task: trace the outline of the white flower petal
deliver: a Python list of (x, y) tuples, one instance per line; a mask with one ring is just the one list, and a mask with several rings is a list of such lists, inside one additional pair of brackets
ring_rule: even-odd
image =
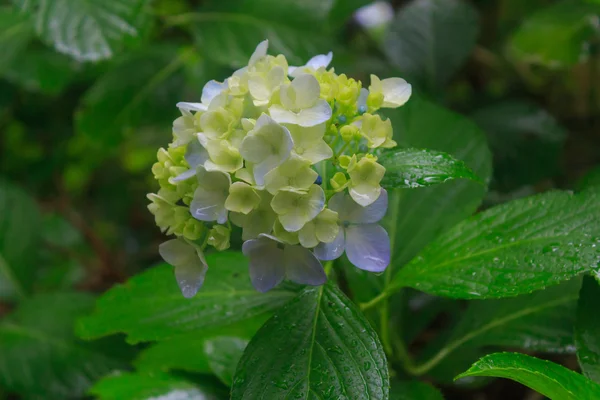
[(159, 252), (162, 258), (168, 263), (174, 266), (176, 280), (184, 297), (189, 298), (193, 297), (202, 285), (208, 268), (207, 264), (202, 253), (181, 239), (173, 239), (164, 243), (159, 246)]
[(325, 122), (331, 118), (332, 114), (332, 110), (327, 101), (320, 99), (315, 106), (307, 109), (304, 109), (297, 113), (287, 110), (279, 105), (272, 105), (269, 109), (270, 114), (273, 119), (274, 120), (279, 123), (286, 123), (298, 125), (305, 127), (311, 127)]
[(299, 109), (306, 109), (314, 106), (316, 101), (319, 97), (320, 93), (320, 86), (316, 78), (311, 75), (305, 74), (296, 78), (292, 81), (291, 85), (295, 92), (295, 106)]
[(301, 156), (302, 157), (310, 161), (311, 164), (315, 164), (323, 160), (329, 159), (329, 158), (333, 157), (333, 151), (329, 145), (325, 141), (321, 140), (314, 145), (303, 153)]
[(322, 67), (328, 67), (331, 62), (333, 57), (333, 53), (331, 51), (327, 54), (324, 54), (315, 56), (310, 59), (307, 63), (306, 66), (307, 66), (315, 70), (316, 70)]
[(339, 258), (343, 254), (345, 246), (345, 238), (344, 229), (340, 227), (338, 234), (332, 243), (320, 243), (315, 247), (314, 252), (315, 255), (318, 259), (326, 261), (333, 260)]
[(210, 80), (212, 81), (207, 82), (204, 87), (202, 91), (201, 101), (204, 105), (208, 105), (214, 98), (227, 88), (227, 86), (225, 83), (221, 83), (214, 80)]
[(329, 201), (328, 205), (330, 209), (337, 212), (341, 221), (356, 224), (367, 224), (377, 222), (383, 218), (387, 210), (388, 204), (388, 195), (386, 190), (382, 189), (380, 194), (376, 201), (368, 206), (364, 207), (354, 201), (348, 193), (344, 192), (336, 193)]
[(266, 56), (268, 48), (268, 40), (264, 40), (258, 44), (254, 52), (251, 56), (249, 62), (249, 66), (251, 66), (258, 62), (261, 59)]
[(292, 281), (297, 283), (316, 286), (324, 284), (327, 280), (323, 267), (319, 261), (311, 251), (301, 246), (295, 245), (286, 245), (283, 252), (283, 262), (285, 266), (285, 273), (287, 278)]
[(411, 85), (401, 78), (388, 78), (381, 81), (383, 96), (384, 94), (384, 101), (381, 107), (394, 108), (402, 106), (408, 101), (412, 93), (412, 89)]
[(207, 111), (207, 107), (206, 105), (201, 103), (183, 102), (179, 102), (175, 105), (181, 110), (190, 112), (191, 111)]
[(264, 293), (276, 286), (282, 281), (285, 275), (285, 269), (283, 263), (284, 251), (278, 247), (278, 243), (270, 238), (261, 236), (257, 239), (245, 241), (242, 247), (242, 251), (245, 256), (249, 258), (249, 272), (251, 281), (254, 287), (259, 291)]
[(199, 185), (195, 191), (193, 199), (190, 205), (190, 212), (193, 217), (202, 221), (216, 221), (221, 224), (227, 222), (227, 211), (224, 206), (227, 197), (229, 193), (229, 187), (231, 183), (230, 175), (219, 171), (208, 171), (199, 165), (197, 169), (197, 174)]
[(363, 270), (374, 272), (383, 272), (389, 264), (390, 260), (390, 241), (387, 233), (384, 228), (377, 224), (365, 224), (363, 225), (352, 225), (346, 228), (346, 244), (345, 248), (347, 256), (350, 262), (357, 267)]

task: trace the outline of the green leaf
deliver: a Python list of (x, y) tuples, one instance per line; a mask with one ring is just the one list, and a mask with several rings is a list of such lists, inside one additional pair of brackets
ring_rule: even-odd
[(586, 173), (583, 177), (579, 179), (575, 186), (578, 191), (580, 191), (593, 186), (600, 186), (600, 166), (596, 166)]
[(287, 396), (295, 398), (352, 398), (388, 399), (389, 378), (385, 356), (377, 335), (352, 302), (337, 288), (331, 284), (318, 287), (307, 287), (293, 300), (277, 312), (259, 331), (247, 347), (237, 369), (232, 390), (232, 400), (243, 399), (283, 398)]
[(68, 57), (46, 48), (32, 49), (24, 52), (14, 60), (4, 73), (6, 79), (30, 91), (39, 92), (49, 95), (56, 95), (63, 91), (83, 69), (82, 65), (77, 63)]
[(600, 386), (577, 373), (557, 364), (518, 353), (495, 353), (484, 357), (477, 362), (467, 371), (457, 376), (456, 379), (473, 376), (486, 376), (506, 378), (516, 381), (533, 389), (552, 400), (594, 400), (600, 398)]
[(37, 296), (22, 302), (18, 309), (0, 323), (0, 385), (10, 391), (35, 398), (54, 399), (63, 399), (81, 396), (96, 379), (114, 369), (124, 367), (125, 363), (111, 354), (121, 351), (112, 345), (108, 348), (99, 347), (96, 343), (83, 343), (76, 340), (73, 334), (73, 326), (76, 318), (93, 308), (93, 297), (82, 293), (62, 293)]
[(39, 227), (41, 223), (41, 218), (37, 206), (32, 198), (21, 190), (8, 182), (0, 179), (0, 299), (13, 299), (24, 296), (30, 291), (36, 265), (36, 257), (38, 249), (39, 235)]
[[(203, 50), (203, 54), (221, 64), (234, 68), (247, 65), (249, 58), (260, 41), (269, 39), (269, 54), (284, 54), (291, 65), (304, 65), (311, 57), (331, 50), (331, 35), (327, 34), (324, 28), (324, 22), (319, 22), (312, 20), (303, 24), (289, 23), (285, 16), (299, 8), (304, 2), (284, 2), (269, 0), (260, 0), (264, 4), (270, 4), (261, 9), (249, 2), (251, 9), (247, 11), (232, 9), (227, 2), (221, 4), (227, 8), (214, 11), (208, 9), (198, 13), (188, 14), (172, 18), (172, 23), (188, 25), (198, 44)], [(280, 5), (295, 3), (297, 7), (292, 7), (283, 12), (287, 8)], [(312, 29), (305, 29), (310, 25)]]
[[(223, 327), (218, 327), (176, 336), (170, 339), (160, 341), (141, 352), (135, 361), (135, 365), (138, 370), (149, 371), (163, 371), (178, 370), (201, 373), (211, 373), (212, 369), (205, 351), (205, 342), (224, 336), (237, 338), (241, 340), (249, 340), (270, 316), (266, 314), (254, 318), (245, 320)], [(195, 354), (191, 358), (190, 354)]]
[(477, 12), (469, 3), (459, 0), (414, 0), (399, 10), (384, 40), (383, 50), (392, 63), (398, 66), (407, 79), (414, 80), (424, 83), (429, 90), (442, 87), (460, 68), (470, 54), (475, 45), (479, 29), (479, 20)]
[[(392, 239), (393, 250), (392, 269), (396, 270), (411, 259), (427, 244), (437, 236), (473, 213), (479, 207), (487, 189), (478, 182), (460, 179), (417, 190), (397, 190), (390, 194), (388, 213), (383, 221)], [(394, 139), (403, 147), (425, 148), (450, 154), (455, 158), (464, 162), (478, 177), (487, 182), (491, 174), (491, 156), (484, 135), (477, 126), (466, 118), (415, 96), (404, 106), (387, 114), (391, 118), (394, 128)]]
[(586, 60), (590, 55), (591, 42), (597, 38), (597, 29), (594, 22), (600, 14), (600, 5), (589, 1), (577, 1), (565, 0), (542, 9), (525, 20), (512, 36), (509, 42), (508, 51), (511, 58), (520, 62), (539, 64), (552, 68), (565, 68)]
[(205, 341), (204, 350), (213, 373), (225, 384), (228, 386), (232, 385), (236, 367), (249, 341), (234, 337), (221, 336)]
[[(181, 49), (171, 46), (156, 44), (151, 48), (132, 54), (118, 63), (104, 75), (97, 80), (84, 96), (80, 107), (76, 114), (76, 129), (95, 142), (111, 147), (118, 145), (126, 132), (154, 126), (159, 130), (169, 132), (173, 121), (179, 114), (175, 105), (178, 100), (199, 98), (201, 87), (189, 87), (184, 71), (186, 63), (194, 60), (194, 52), (190, 49)], [(195, 68), (203, 69), (201, 61)]]
[(41, 40), (52, 46), (59, 52), (69, 55), (79, 61), (96, 61), (111, 58), (127, 38), (139, 39), (140, 32), (149, 20), (148, 7), (148, 0), (107, 1), (101, 0), (13, 0), (21, 11), (34, 19), (36, 31)]
[(90, 389), (89, 393), (97, 397), (98, 400), (120, 400), (124, 399), (133, 400), (170, 399), (201, 400), (215, 400), (218, 398), (211, 393), (181, 378), (162, 373), (134, 373), (123, 372), (111, 375), (105, 377), (99, 381)]
[(335, 0), (333, 6), (331, 10), (329, 19), (334, 26), (338, 26), (348, 21), (352, 16), (354, 12), (360, 8), (373, 2), (373, 0)]
[(25, 48), (33, 36), (33, 27), (28, 19), (16, 13), (11, 9), (7, 7), (0, 7), (0, 47), (2, 50), (2, 57), (0, 57), (0, 72), (4, 72), (5, 69), (10, 66), (13, 61)]
[(390, 392), (390, 400), (444, 400), (442, 394), (434, 387), (426, 383), (418, 381), (392, 381)]
[(600, 285), (593, 277), (585, 277), (582, 286), (578, 303), (577, 314), (577, 321), (575, 327), (575, 340), (577, 351), (577, 356), (583, 372), (588, 378), (600, 383), (600, 321), (598, 317), (598, 303), (600, 300)]
[(378, 158), (378, 162), (386, 168), (386, 172), (381, 184), (384, 187), (389, 189), (426, 187), (446, 182), (450, 180), (462, 178), (478, 181), (481, 181), (466, 165), (463, 161), (458, 160), (446, 153), (432, 150), (416, 149), (400, 149), (385, 152)]
[(589, 190), (576, 195), (568, 192), (552, 192), (513, 201), (487, 210), (461, 223), (435, 240), (393, 278), (392, 287), (409, 286), (432, 294), (457, 298), (497, 298), (514, 296), (542, 289), (596, 268), (600, 259), (600, 223), (600, 190)]
[(502, 190), (508, 190), (531, 184), (538, 183), (541, 179), (553, 177), (559, 172), (559, 164), (561, 152), (566, 136), (565, 130), (552, 115), (535, 104), (526, 101), (516, 100), (509, 100), (477, 110), (471, 117), (486, 133), (494, 155), (494, 173), (495, 183), (499, 185)]
[(88, 339), (120, 332), (126, 333), (131, 343), (169, 338), (183, 333), (230, 325), (239, 321), (243, 321), (279, 308), (294, 296), (295, 292), (284, 286), (264, 294), (257, 292), (250, 283), (247, 259), (241, 253), (231, 252), (209, 254), (206, 258), (210, 268), (204, 286), (193, 299), (187, 299), (182, 296), (173, 276), (172, 267), (164, 264), (150, 269), (132, 278), (125, 284), (115, 286), (98, 300), (95, 313), (79, 321), (78, 334), (82, 337)]

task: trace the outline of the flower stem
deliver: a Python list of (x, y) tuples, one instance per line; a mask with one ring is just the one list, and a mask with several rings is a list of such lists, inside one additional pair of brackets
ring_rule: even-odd
[(360, 309), (364, 311), (376, 305), (391, 295), (385, 291), (384, 291), (379, 294), (379, 295), (372, 299), (366, 302), (362, 303), (360, 303)]

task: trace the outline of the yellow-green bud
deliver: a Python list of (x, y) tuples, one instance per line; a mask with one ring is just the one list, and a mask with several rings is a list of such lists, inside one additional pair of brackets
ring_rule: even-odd
[(189, 218), (185, 223), (183, 230), (183, 237), (189, 240), (193, 241), (197, 240), (201, 238), (204, 232), (205, 227), (201, 222), (193, 218)]
[(226, 250), (230, 245), (230, 237), (231, 231), (226, 226), (220, 225), (215, 225), (209, 232), (208, 241), (207, 243), (212, 246), (219, 251)]
[(359, 133), (359, 128), (354, 125), (345, 125), (347, 126), (343, 126), (340, 130), (340, 133), (342, 138), (345, 142), (349, 142), (354, 139), (357, 133)]
[(383, 93), (378, 92), (373, 94), (373, 92), (368, 94), (367, 101), (367, 105), (370, 110), (378, 110), (382, 106), (384, 101), (384, 97)]
[(338, 172), (334, 174), (334, 175), (330, 180), (330, 184), (333, 189), (335, 192), (339, 192), (343, 190), (348, 186), (349, 182), (345, 174), (341, 172)]
[(339, 163), (339, 164), (342, 168), (347, 169), (352, 159), (350, 156), (346, 155), (342, 155), (338, 157)]

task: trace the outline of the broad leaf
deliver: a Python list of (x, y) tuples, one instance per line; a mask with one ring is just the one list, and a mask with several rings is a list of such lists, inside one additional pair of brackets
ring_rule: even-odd
[(472, 116), (474, 120), (486, 133), (494, 155), (494, 172), (495, 184), (500, 186), (500, 190), (509, 190), (525, 185), (538, 183), (541, 179), (553, 177), (559, 172), (559, 164), (562, 147), (566, 137), (566, 133), (564, 129), (553, 116), (543, 109), (536, 105), (526, 101), (515, 100), (503, 102), (477, 110)]
[(434, 241), (394, 277), (391, 287), (409, 286), (433, 294), (457, 298), (493, 298), (508, 297), (531, 292), (569, 279), (581, 273), (597, 268), (600, 257), (598, 245), (600, 241), (600, 190), (588, 190), (577, 195), (567, 192), (552, 192), (513, 201), (487, 210), (459, 224)]
[(579, 299), (577, 313), (577, 321), (575, 327), (575, 340), (577, 351), (577, 356), (583, 372), (589, 378), (600, 383), (600, 320), (598, 317), (598, 303), (600, 300), (600, 283), (591, 277), (585, 277), (582, 286)]
[[(220, 5), (203, 9), (197, 13), (172, 18), (172, 23), (188, 26), (205, 55), (218, 63), (235, 68), (247, 65), (249, 58), (260, 41), (269, 39), (269, 54), (284, 54), (291, 65), (304, 65), (311, 56), (331, 51), (331, 36), (326, 33), (325, 21), (319, 17), (325, 18), (332, 1), (298, 1), (260, 0), (255, 2), (235, 1), (235, 7), (228, 2), (220, 2)], [(288, 18), (291, 14), (293, 18)]]
[(33, 35), (33, 28), (30, 21), (23, 16), (19, 15), (11, 9), (6, 7), (0, 7), (0, 47), (2, 50), (2, 57), (0, 57), (0, 72), (3, 72), (24, 49), (29, 42)]
[[(196, 331), (158, 342), (141, 352), (135, 361), (135, 365), (138, 370), (149, 371), (161, 371), (178, 370), (201, 373), (211, 373), (212, 369), (209, 363), (209, 359), (205, 353), (206, 343), (219, 337), (234, 337), (240, 340), (249, 340), (264, 323), (269, 316), (267, 313), (254, 318), (245, 320), (223, 327), (218, 327), (210, 329), (204, 329), (200, 332)], [(195, 355), (190, 358), (190, 354)]]
[(392, 381), (390, 392), (390, 400), (443, 400), (442, 394), (434, 387), (426, 383), (414, 380), (416, 381)]
[(600, 166), (596, 166), (586, 173), (583, 177), (579, 179), (575, 186), (578, 191), (583, 190), (590, 187), (600, 185)]
[(126, 364), (116, 357), (122, 350), (112, 344), (108, 347), (101, 347), (95, 343), (84, 343), (76, 340), (73, 334), (73, 326), (76, 318), (85, 313), (93, 307), (93, 297), (80, 293), (63, 293), (50, 295), (40, 295), (23, 302), (18, 309), (0, 323), (0, 385), (12, 392), (33, 398), (56, 399), (64, 399), (83, 395), (90, 385), (98, 378), (116, 368), (123, 368)]
[(582, 1), (564, 0), (540, 10), (525, 20), (513, 35), (509, 42), (508, 51), (510, 56), (515, 60), (521, 62), (539, 64), (552, 68), (565, 68), (586, 60), (590, 55), (591, 42), (597, 37), (597, 27), (593, 24), (600, 14), (600, 4), (595, 4), (591, 1)]
[(157, 266), (131, 278), (126, 284), (113, 287), (98, 300), (95, 313), (81, 320), (78, 326), (78, 332), (81, 337), (89, 339), (119, 332), (127, 333), (129, 342), (157, 340), (173, 337), (179, 334), (223, 326), (246, 320), (279, 308), (296, 294), (284, 286), (264, 294), (257, 292), (250, 283), (247, 260), (241, 253), (224, 252), (207, 255), (209, 270), (204, 285), (194, 298), (187, 299), (182, 296), (173, 276), (172, 267), (168, 265)]
[(210, 390), (206, 390), (197, 386), (190, 382), (178, 377), (159, 372), (151, 373), (136, 373), (123, 372), (106, 376), (99, 381), (90, 389), (89, 393), (95, 396), (99, 400), (121, 400), (123, 399), (132, 400), (170, 399), (175, 400), (215, 400), (221, 398), (212, 394)]
[(11, 299), (25, 296), (31, 287), (33, 272), (36, 265), (36, 257), (38, 249), (39, 235), (39, 228), (41, 220), (37, 206), (32, 198), (21, 190), (6, 181), (0, 179), (0, 298)]
[(478, 34), (478, 17), (477, 12), (469, 3), (459, 0), (415, 0), (400, 9), (391, 25), (384, 42), (383, 50), (392, 63), (398, 66), (407, 79), (416, 80), (424, 84), (430, 91), (441, 87), (453, 76), (466, 60), (474, 47)]
[(331, 284), (318, 287), (307, 287), (293, 300), (277, 312), (259, 331), (247, 347), (237, 369), (232, 390), (232, 399), (295, 398), (352, 398), (388, 399), (389, 380), (385, 356), (376, 334), (355, 306), (341, 291)]
[[(181, 49), (169, 46), (155, 45), (150, 49), (129, 55), (96, 81), (83, 97), (82, 105), (76, 114), (76, 129), (94, 142), (114, 147), (120, 143), (125, 132), (150, 126), (154, 126), (163, 131), (170, 132), (172, 121), (180, 114), (175, 106), (178, 101), (184, 99), (192, 101), (198, 97), (202, 87), (189, 87), (184, 71), (186, 63), (194, 61), (194, 52), (190, 49)], [(202, 62), (196, 68), (202, 69)]]
[(98, 61), (104, 59), (111, 58), (125, 40), (137, 39), (141, 31), (149, 21), (148, 0), (107, 1), (103, 0), (13, 0), (20, 9), (34, 19), (36, 31), (40, 39), (53, 46), (59, 52), (69, 55), (79, 61)]
[(238, 363), (249, 341), (240, 338), (224, 336), (220, 336), (207, 340), (204, 345), (204, 351), (208, 359), (209, 364), (213, 373), (227, 386), (231, 386), (233, 382), (233, 377)]
[(506, 378), (519, 382), (537, 391), (552, 400), (594, 400), (600, 398), (600, 386), (581, 375), (562, 366), (554, 363), (518, 353), (496, 353), (484, 357), (477, 362), (467, 371), (459, 375), (456, 379), (473, 376), (486, 376)]
[(425, 187), (446, 182), (450, 180), (462, 178), (479, 181), (479, 178), (468, 168), (464, 162), (458, 160), (446, 153), (432, 150), (412, 149), (400, 149), (385, 152), (378, 158), (378, 162), (386, 168), (386, 173), (380, 185), (388, 189)]

